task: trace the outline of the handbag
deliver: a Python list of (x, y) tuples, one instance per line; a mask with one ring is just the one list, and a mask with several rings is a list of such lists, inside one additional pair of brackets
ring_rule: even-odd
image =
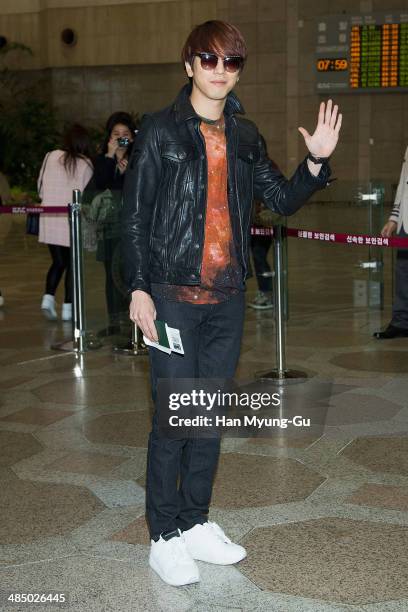
[(116, 209), (116, 205), (114, 195), (110, 189), (107, 189), (102, 192), (94, 196), (91, 202), (87, 215), (89, 220), (97, 224), (104, 224), (112, 220)]
[[(39, 236), (39, 225), (40, 213), (35, 213), (31, 212), (27, 213), (26, 220), (26, 235), (34, 235)], [(43, 178), (46, 166), (50, 153), (48, 153), (45, 159), (43, 170), (41, 175), (39, 187), (38, 192), (41, 192), (42, 184), (43, 182)]]
[(92, 183), (90, 188), (89, 183), (84, 191), (82, 205), (82, 244), (84, 249), (90, 252), (97, 251), (97, 245), (99, 240), (103, 240), (103, 237), (115, 213), (116, 207), (115, 198), (110, 189), (107, 189), (92, 196), (94, 184)]
[(39, 218), (40, 214), (38, 213), (27, 213), (26, 220), (26, 234), (30, 235), (34, 235), (38, 236), (39, 234)]

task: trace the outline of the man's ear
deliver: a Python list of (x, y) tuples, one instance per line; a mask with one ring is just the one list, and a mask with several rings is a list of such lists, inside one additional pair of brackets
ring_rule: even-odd
[(185, 67), (188, 77), (192, 78), (193, 76), (193, 71), (191, 66), (189, 62), (185, 62)]

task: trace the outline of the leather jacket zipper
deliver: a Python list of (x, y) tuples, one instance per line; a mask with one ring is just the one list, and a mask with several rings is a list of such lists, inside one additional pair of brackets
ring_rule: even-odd
[[(170, 226), (169, 219), (169, 213), (166, 209), (165, 215), (165, 219), (166, 235), (163, 247), (164, 255), (165, 269), (169, 269), (170, 265), (169, 256), (169, 224)], [(166, 190), (166, 201), (168, 202), (170, 199), (170, 184), (168, 184)]]
[(208, 172), (208, 167), (206, 149), (206, 145), (205, 140), (201, 132), (200, 127), (200, 123), (197, 123), (196, 128), (197, 133), (202, 145), (203, 157), (204, 164), (205, 168), (204, 177), (204, 196), (200, 197), (204, 197), (203, 218), (204, 229), (203, 236), (203, 246), (199, 268), (200, 280), (201, 283), (202, 262), (203, 258), (204, 243), (205, 237), (205, 230), (207, 207), (207, 194)]
[(235, 181), (235, 190), (239, 217), (241, 234), (241, 247), (242, 261), (244, 272), (243, 277), (245, 277), (247, 271), (246, 266), (246, 262), (244, 254), (244, 239), (242, 219), (242, 214), (239, 197), (238, 190), (237, 164), (238, 160), (238, 130), (236, 121), (235, 117), (232, 117), (235, 128), (235, 153), (234, 151), (235, 159), (234, 175)]

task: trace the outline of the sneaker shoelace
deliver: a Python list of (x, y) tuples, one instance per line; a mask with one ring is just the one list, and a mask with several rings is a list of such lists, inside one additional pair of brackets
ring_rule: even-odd
[(191, 561), (191, 557), (188, 552), (186, 547), (184, 538), (181, 534), (181, 536), (171, 538), (170, 542), (173, 544), (171, 549), (174, 560), (175, 559), (178, 561)]
[(219, 537), (225, 542), (230, 544), (232, 543), (231, 541), (226, 535), (222, 529), (217, 523), (213, 522), (208, 522), (209, 527), (213, 530), (215, 534)]

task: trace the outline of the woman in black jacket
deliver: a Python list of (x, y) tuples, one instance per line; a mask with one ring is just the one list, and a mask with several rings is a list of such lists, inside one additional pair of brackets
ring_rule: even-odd
[(97, 260), (104, 263), (106, 276), (105, 291), (109, 323), (107, 329), (102, 331), (99, 335), (110, 335), (120, 332), (120, 320), (128, 321), (128, 304), (127, 293), (122, 281), (120, 251), (120, 218), (122, 203), (122, 191), (127, 167), (136, 130), (132, 117), (127, 112), (116, 112), (109, 117), (106, 124), (106, 134), (101, 153), (94, 159), (94, 173), (92, 181), (92, 189), (95, 193), (105, 195), (103, 219), (98, 228)]

